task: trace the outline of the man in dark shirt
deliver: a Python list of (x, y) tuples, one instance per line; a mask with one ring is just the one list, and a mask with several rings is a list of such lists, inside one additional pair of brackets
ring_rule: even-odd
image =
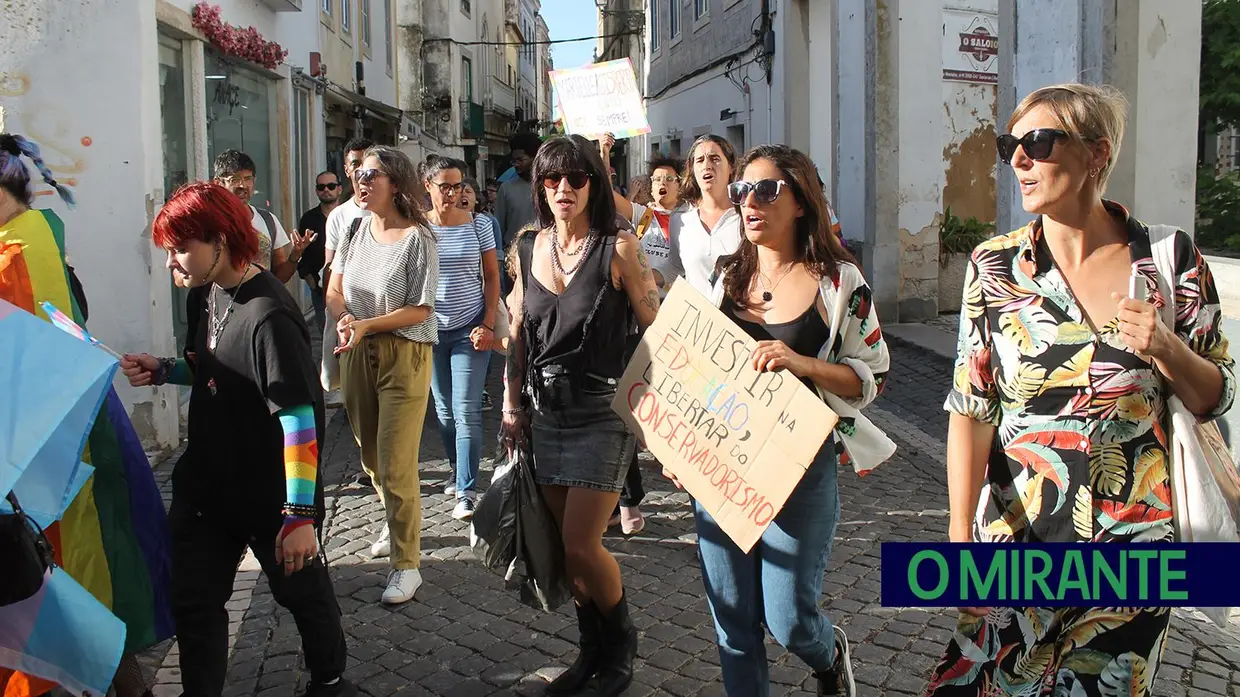
[(315, 187), (320, 204), (305, 212), (299, 220), (298, 227), (304, 237), (310, 232), (316, 233), (314, 239), (304, 252), (298, 264), (298, 273), (310, 288), (316, 319), (315, 327), (323, 327), (325, 320), (325, 288), (320, 275), (325, 263), (326, 225), (328, 214), (338, 206), (343, 191), (337, 175), (330, 171), (324, 171), (317, 176)]

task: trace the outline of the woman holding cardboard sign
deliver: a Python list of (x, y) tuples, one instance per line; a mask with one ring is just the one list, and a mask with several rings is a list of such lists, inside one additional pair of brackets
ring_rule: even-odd
[(764, 645), (764, 624), (780, 643), (814, 669), (820, 695), (855, 695), (847, 637), (817, 609), (823, 576), (839, 514), (837, 464), (848, 459), (859, 473), (873, 468), (893, 454), (895, 445), (858, 411), (878, 396), (890, 359), (862, 272), (831, 230), (829, 210), (810, 158), (783, 145), (761, 145), (750, 151), (740, 163), (741, 177), (728, 186), (729, 199), (739, 210), (745, 234), (736, 253), (720, 260), (712, 300), (758, 343), (751, 358), (758, 371), (786, 370), (815, 392), (841, 417), (838, 425), (757, 544), (747, 554), (725, 534), (706, 510), (694, 503), (703, 579), (716, 627), (724, 685), (729, 697), (768, 696), (769, 677)]
[[(518, 266), (513, 292), (502, 432), (511, 449), (528, 429), (536, 479), (560, 529), (581, 633), (581, 651), (571, 668), (547, 686), (547, 695), (576, 695), (594, 680), (592, 695), (614, 697), (630, 685), (637, 644), (637, 632), (630, 618), (618, 564), (601, 543), (608, 519), (617, 504), (636, 440), (610, 406), (625, 365), (625, 339), (633, 315), (643, 328), (653, 322), (660, 300), (650, 267), (635, 235), (617, 230), (616, 211), (609, 180), (594, 144), (578, 136), (553, 139), (542, 146), (533, 162), (534, 202), (541, 230), (518, 237)], [(527, 395), (533, 407), (527, 410), (523, 402)]]

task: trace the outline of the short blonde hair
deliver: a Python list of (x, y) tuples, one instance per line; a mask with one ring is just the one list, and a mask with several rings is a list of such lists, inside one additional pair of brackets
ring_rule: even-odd
[(1110, 145), (1110, 153), (1107, 162), (1097, 174), (1100, 190), (1105, 191), (1107, 181), (1118, 158), (1124, 133), (1128, 109), (1127, 98), (1117, 89), (1108, 85), (1092, 85), (1077, 83), (1066, 83), (1043, 87), (1027, 95), (1017, 106), (1008, 122), (1008, 130), (1035, 108), (1042, 107), (1048, 110), (1059, 122), (1062, 128), (1074, 140), (1084, 145), (1106, 139)]

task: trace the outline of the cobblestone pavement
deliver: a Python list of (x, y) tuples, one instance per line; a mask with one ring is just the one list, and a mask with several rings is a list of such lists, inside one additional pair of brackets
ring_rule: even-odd
[[(498, 577), (475, 562), (468, 547), (468, 525), (451, 519), (452, 500), (441, 492), (449, 474), (432, 414), (422, 440), (424, 584), (414, 601), (392, 609), (378, 604), (387, 564), (367, 557), (371, 539), (381, 526), (382, 513), (373, 490), (358, 483), (358, 454), (342, 412), (334, 412), (323, 445), (323, 470), (329, 498), (327, 549), (349, 639), (348, 677), (372, 697), (427, 695), (449, 697), (540, 694), (542, 684), (570, 662), (577, 631), (568, 606), (551, 615), (523, 607)], [(942, 474), (947, 419), (940, 408), (951, 368), (944, 358), (896, 343), (887, 391), (867, 413), (900, 444), (897, 455), (863, 480), (846, 471), (840, 477), (841, 519), (824, 584), (823, 607), (852, 640), (858, 695), (913, 695), (919, 692), (955, 625), (954, 612), (880, 606), (879, 542), (945, 538), (947, 494)], [(633, 538), (610, 533), (606, 544), (619, 558), (641, 638), (636, 680), (626, 695), (722, 695), (713, 631), (699, 575), (687, 497), (671, 488), (645, 460), (647, 527)], [(234, 642), (226, 696), (286, 697), (309, 679), (300, 661), (298, 636), (290, 615), (277, 606), (251, 563), (239, 575), (231, 609)], [(1240, 616), (1234, 616), (1228, 632), (1219, 630), (1194, 613), (1177, 612), (1155, 691), (1156, 696), (1240, 695)], [(813, 682), (800, 661), (769, 642), (775, 695), (809, 696)], [(143, 658), (157, 678), (156, 697), (179, 695), (175, 647), (163, 646)], [(492, 443), (499, 419), (498, 364), (489, 386), (498, 403), (485, 417), (485, 437)], [(483, 482), (490, 479), (490, 462), (484, 462)]]

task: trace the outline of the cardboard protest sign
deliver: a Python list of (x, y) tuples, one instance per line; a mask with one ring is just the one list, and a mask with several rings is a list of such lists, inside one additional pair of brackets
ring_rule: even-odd
[(642, 97), (638, 88), (630, 59), (626, 58), (570, 69), (551, 71), (550, 76), (556, 91), (558, 103), (567, 133), (591, 136), (610, 133), (619, 138), (628, 138), (650, 132)]
[(839, 417), (811, 390), (788, 371), (756, 372), (749, 357), (757, 343), (683, 279), (677, 279), (621, 379), (613, 407), (653, 453), (744, 551), (750, 550), (785, 503), (835, 425)]

